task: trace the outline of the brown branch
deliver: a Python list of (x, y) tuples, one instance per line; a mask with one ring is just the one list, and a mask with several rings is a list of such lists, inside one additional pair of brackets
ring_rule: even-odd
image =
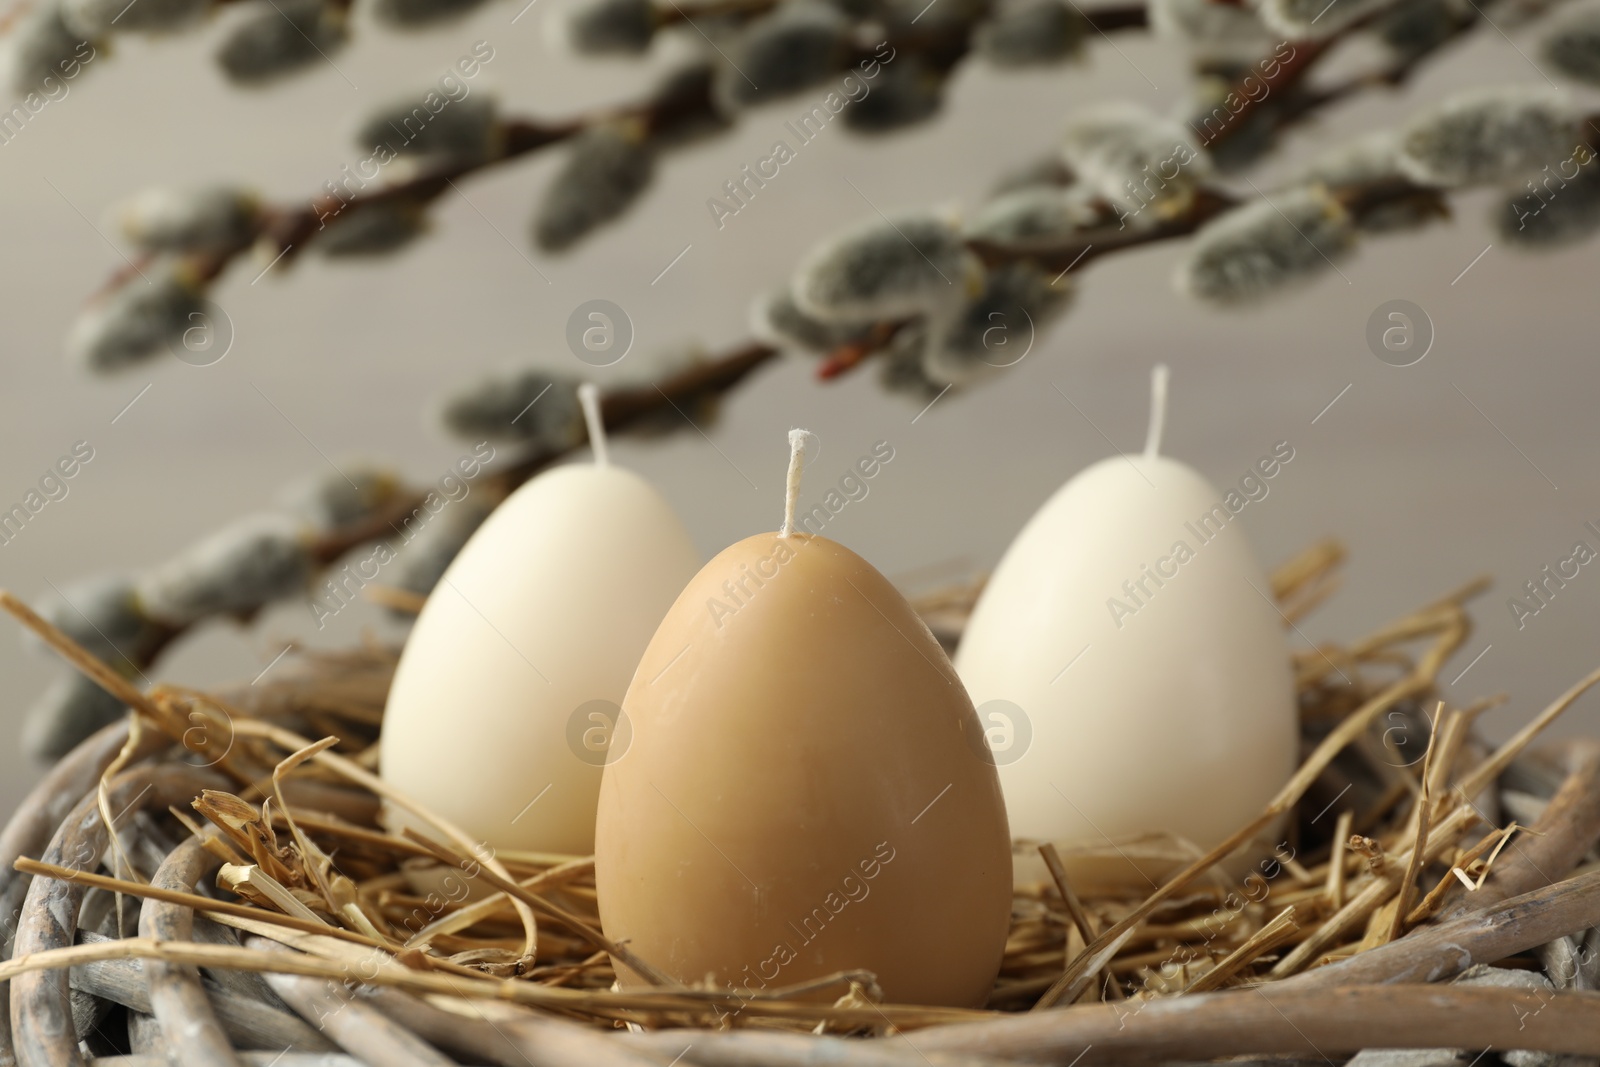
[[(1243, 203), (1240, 199), (1221, 189), (1203, 188), (1197, 191), (1181, 214), (1144, 229), (1119, 224), (1078, 231), (1067, 237), (1001, 243), (982, 239), (967, 241), (967, 246), (987, 267), (1030, 261), (1049, 271), (1074, 271), (1087, 262), (1109, 254), (1189, 236), (1217, 216)], [(1392, 178), (1335, 189), (1331, 194), (1357, 219), (1386, 206), (1415, 201), (1426, 203), (1439, 215), (1448, 215), (1441, 191), (1417, 185), (1403, 178)], [(816, 376), (825, 380), (842, 376), (886, 348), (905, 321), (873, 325), (863, 339), (849, 343), (825, 355)]]
[[(708, 77), (671, 95), (602, 110), (560, 123), (512, 118), (503, 123), (502, 149), (492, 158), (453, 164), (348, 198), (326, 193), (300, 208), (273, 207), (262, 210), (256, 236), (235, 246), (188, 257), (198, 277), (207, 282), (220, 276), (234, 260), (261, 242), (288, 260), (313, 243), (330, 215), (387, 202), (427, 203), (454, 185), (456, 180), (562, 142), (598, 124), (631, 118), (653, 132), (699, 118), (717, 118)], [(1063, 273), (1099, 256), (1189, 235), (1213, 218), (1238, 204), (1237, 198), (1219, 189), (1200, 189), (1181, 215), (1141, 230), (1118, 223), (1076, 233), (1066, 240), (1005, 244), (975, 240), (968, 245), (987, 266), (1026, 260)], [(772, 346), (750, 341), (722, 357), (649, 386), (613, 392), (602, 400), (602, 418), (608, 430), (621, 432), (643, 420), (704, 397), (725, 393), (780, 352)], [(355, 547), (383, 538), (419, 506), (424, 494), (406, 489), (380, 514), (324, 535), (310, 550), (317, 564), (328, 565)], [(1236, 134), (1261, 101), (1300, 82), (1340, 35), (1326, 41), (1304, 45), (1268, 80), (1269, 92), (1257, 98), (1246, 93), (1246, 105), (1202, 141), (1211, 147)], [(865, 339), (840, 348), (823, 360), (817, 374), (825, 380), (844, 375), (888, 346), (905, 321), (873, 325)], [(1442, 205), (1438, 192), (1395, 180), (1341, 191), (1338, 195), (1356, 216), (1385, 205), (1420, 198)], [(585, 442), (570, 448), (532, 451), (495, 476), (496, 488), (506, 493)], [(1101, 33), (1145, 26), (1145, 5), (1127, 4), (1090, 11), (1084, 16)], [(965, 32), (955, 44), (931, 34), (890, 38), (901, 47), (926, 49), (952, 64), (966, 53)], [(1375, 81), (1368, 76), (1316, 96), (1313, 102), (1279, 120), (1282, 126)], [(763, 11), (774, 0), (716, 0), (713, 6), (664, 16), (670, 22), (727, 8), (731, 12)], [(136, 667), (149, 667), (187, 628), (171, 626)], [(1392, 84), (1403, 81), (1427, 53), (1421, 53), (1376, 79)], [(125, 282), (130, 273), (124, 268), (111, 284)]]
[[(1269, 100), (1276, 100), (1300, 84), (1319, 60), (1349, 33), (1349, 29), (1323, 40), (1299, 42), (1291, 46), (1292, 52), (1289, 58), (1280, 62), (1271, 76), (1246, 75), (1224, 99), (1237, 95), (1242, 103), (1237, 111), (1221, 107), (1226, 116), (1218, 121), (1215, 130), (1202, 133), (1200, 142), (1203, 147), (1210, 148), (1237, 134)], [(1245, 84), (1251, 79), (1266, 90)]]
[[(725, 395), (751, 373), (779, 356), (780, 348), (752, 340), (721, 356), (692, 366), (651, 385), (610, 391), (601, 400), (602, 422), (609, 432), (623, 432), (670, 409), (680, 413), (703, 398)], [(1030, 260), (1050, 269), (1066, 270), (1097, 256), (1191, 234), (1206, 222), (1239, 202), (1228, 193), (1202, 188), (1191, 200), (1185, 213), (1145, 230), (1121, 226), (1082, 231), (1063, 241), (1004, 244), (976, 240), (968, 245), (987, 265)], [(326, 567), (351, 550), (399, 532), (404, 521), (419, 507), (425, 495), (420, 489), (402, 489), (380, 513), (324, 533), (309, 549), (314, 562)], [(884, 349), (906, 322), (891, 322), (872, 326), (866, 339), (836, 351), (823, 360), (818, 374), (825, 378), (839, 377)], [(504, 496), (548, 466), (588, 443), (586, 438), (565, 447), (533, 449), (493, 476), (489, 489)], [(1396, 200), (1438, 194), (1402, 181), (1383, 181), (1335, 192), (1356, 215)], [(169, 626), (135, 664), (141, 671), (153, 665), (168, 646), (188, 632), (187, 627)]]
[[(601, 399), (601, 418), (608, 432), (624, 433), (648, 419), (695, 406), (705, 399), (722, 395), (781, 354), (776, 347), (748, 342), (721, 356), (691, 366), (650, 385), (609, 391)], [(315, 564), (326, 568), (352, 550), (402, 533), (404, 524), (424, 502), (426, 490), (402, 486), (378, 513), (321, 533), (307, 550)], [(155, 716), (159, 714), (131, 678), (124, 678), (87, 655), (54, 627), (40, 619), (30, 606), (0, 589), (0, 607), (22, 619), (71, 662), (114, 696)], [(586, 437), (561, 448), (534, 448), (485, 480), (485, 489), (499, 499), (553, 464), (587, 445)], [(167, 649), (189, 632), (191, 626), (151, 622), (160, 629), (146, 647), (130, 658), (140, 677), (158, 661)], [(252, 612), (238, 618), (245, 624), (254, 616)]]
[(1315, 90), (1304, 85), (1317, 63), (1343, 41), (1368, 30), (1391, 11), (1385, 8), (1364, 17), (1323, 40), (1291, 42), (1292, 56), (1278, 62), (1271, 76), (1251, 72), (1240, 79), (1229, 95), (1240, 98), (1240, 110), (1227, 112), (1214, 131), (1203, 134), (1200, 143), (1209, 148), (1237, 134), (1255, 114), (1272, 101), (1275, 133), (1279, 133), (1324, 108), (1375, 86), (1396, 88), (1407, 82), (1428, 59), (1459, 37), (1476, 28), (1481, 15), (1476, 11), (1458, 18), (1449, 33), (1426, 48), (1413, 53), (1384, 70), (1355, 75), (1331, 87)]
[(1527, 837), (1520, 836), (1510, 845), (1506, 857), (1496, 864), (1484, 886), (1444, 912), (1447, 919), (1475, 912), (1513, 896), (1548, 885), (1575, 869), (1600, 838), (1600, 741), (1578, 740), (1568, 743), (1561, 754), (1569, 776), (1541, 814)]
[(1204, 188), (1197, 191), (1182, 214), (1142, 229), (1121, 223), (1075, 232), (1069, 238), (1022, 241), (1004, 243), (982, 240), (969, 241), (967, 246), (988, 266), (1031, 260), (1047, 270), (1065, 270), (1112, 253), (1190, 235), (1206, 222), (1242, 202), (1221, 189)]
[(1525, 990), (1475, 986), (1425, 987), (1360, 986), (1331, 990), (1269, 987), (1148, 1001), (1136, 1010), (1123, 1004), (1095, 1004), (990, 1021), (939, 1026), (886, 1042), (892, 1047), (911, 1047), (923, 1052), (978, 1053), (998, 1059), (1093, 1065), (1205, 1060), (1236, 1055), (1300, 1054), (1310, 1056), (1353, 1053), (1364, 1048), (1434, 1048), (1446, 1034), (1451, 1045), (1469, 1048), (1512, 1048), (1593, 1054), (1600, 1051), (1600, 993), (1535, 994)]
[[(513, 117), (502, 121), (502, 146), (492, 157), (447, 164), (391, 184), (345, 196), (330, 192), (317, 195), (305, 206), (277, 205), (262, 209), (255, 233), (245, 240), (214, 251), (191, 253), (188, 259), (196, 277), (204, 283), (216, 279), (236, 260), (260, 244), (268, 254), (292, 261), (326, 229), (328, 220), (348, 212), (394, 202), (428, 204), (453, 186), (456, 181), (566, 141), (596, 126), (626, 120), (638, 121), (651, 134), (697, 120), (725, 121), (713, 97), (709, 76), (669, 96), (656, 96), (557, 121)], [(949, 70), (969, 53), (969, 27), (964, 24), (930, 31), (910, 27), (890, 33), (884, 40), (895, 48), (922, 55), (940, 69)], [(661, 15), (664, 25), (724, 13), (756, 13), (776, 5), (775, 0), (718, 0), (701, 8), (684, 9), (676, 5)], [(1104, 33), (1145, 27), (1146, 23), (1144, 4), (1122, 4), (1084, 13), (1091, 27)], [(127, 281), (131, 273), (123, 267), (101, 291), (112, 289)]]
[(1600, 923), (1600, 871), (1592, 871), (1436, 924), (1416, 928), (1401, 939), (1273, 984), (1273, 989), (1319, 991), (1339, 987), (1386, 983), (1419, 983), (1440, 981), (1479, 963), (1492, 963)]

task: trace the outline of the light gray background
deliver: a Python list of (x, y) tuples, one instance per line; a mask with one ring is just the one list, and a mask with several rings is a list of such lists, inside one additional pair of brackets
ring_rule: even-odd
[[(627, 308), (639, 334), (632, 355), (598, 381), (647, 373), (653, 356), (695, 339), (715, 349), (742, 340), (750, 297), (779, 281), (817, 236), (867, 217), (876, 206), (973, 205), (996, 174), (1049, 146), (1072, 107), (1117, 97), (1173, 108), (1184, 96), (1176, 51), (1133, 35), (1094, 44), (1086, 64), (1026, 75), (963, 68), (939, 121), (878, 141), (830, 128), (719, 233), (704, 203), (741, 165), (761, 158), (808, 97), (751, 114), (735, 134), (668, 158), (658, 182), (626, 221), (559, 260), (528, 250), (526, 220), (558, 157), (550, 152), (473, 179), (439, 205), (434, 233), (405, 254), (373, 266), (331, 265), (314, 256), (251, 284), (256, 268), (237, 267), (215, 293), (238, 331), (231, 354), (205, 370), (164, 358), (112, 378), (92, 378), (60, 358), (60, 341), (82, 299), (123, 261), (96, 228), (116, 200), (139, 187), (246, 179), (274, 199), (303, 197), (361, 155), (348, 144), (356, 116), (434, 79), (479, 39), (496, 49), (473, 91), (497, 93), (513, 110), (553, 117), (636, 94), (650, 78), (645, 64), (577, 60), (548, 47), (542, 27), (559, 0), (540, 0), (513, 25), (514, 0), (441, 32), (408, 36), (359, 20), (358, 40), (328, 67), (265, 93), (230, 91), (209, 62), (221, 26), (176, 40), (119, 42), (0, 152), (0, 291), (4, 386), (0, 391), (0, 504), (11, 505), (77, 439), (91, 441), (96, 458), (0, 555), (0, 583), (29, 597), (97, 569), (144, 567), (236, 515), (269, 503), (284, 482), (334, 459), (386, 457), (417, 482), (436, 479), (465, 448), (426, 426), (423, 412), (442, 391), (508, 361), (582, 371), (561, 340), (569, 311), (602, 296)], [(804, 424), (824, 441), (813, 475), (830, 479), (879, 438), (893, 442), (898, 456), (829, 530), (913, 591), (991, 565), (1042, 499), (1087, 462), (1143, 443), (1150, 364), (1172, 364), (1172, 403), (1164, 450), (1224, 483), (1285, 438), (1297, 455), (1243, 521), (1268, 564), (1330, 533), (1353, 551), (1345, 590), (1303, 627), (1311, 639), (1351, 639), (1481, 572), (1498, 583), (1476, 606), (1480, 626), (1444, 678), (1493, 647), (1450, 692), (1459, 700), (1504, 690), (1514, 698), (1485, 723), (1502, 735), (1599, 662), (1600, 574), (1591, 566), (1519, 633), (1505, 598), (1600, 520), (1595, 463), (1595, 245), (1533, 258), (1497, 245), (1456, 280), (1494, 238), (1483, 195), (1459, 198), (1457, 220), (1419, 235), (1373, 240), (1337, 276), (1257, 311), (1224, 315), (1186, 303), (1169, 285), (1181, 248), (1161, 245), (1085, 268), (1076, 307), (1022, 362), (982, 388), (944, 398), (913, 425), (919, 405), (883, 394), (869, 372), (824, 386), (798, 360), (767, 370), (731, 397), (710, 433), (614, 446), (618, 459), (650, 476), (677, 506), (705, 554), (779, 521), (786, 428)], [(303, 604), (274, 609), (251, 630), (208, 625), (162, 662), (156, 676), (203, 684), (254, 676), (292, 637), (348, 645), (369, 628), (392, 634), (376, 610), (347, 610), (319, 634)], [(1290, 159), (1402, 116), (1410, 106), (1486, 80), (1543, 80), (1499, 34), (1487, 30), (1428, 69), (1400, 98), (1383, 91), (1340, 107), (1289, 139)], [(34, 776), (11, 745), (22, 710), (60, 668), (22, 654), (9, 621), (0, 621), (0, 810), (10, 810)], [(1362, 340), (1368, 314), (1393, 297), (1420, 303), (1438, 327), (1434, 351), (1411, 369), (1380, 364)], [(1588, 700), (1562, 729), (1600, 727), (1600, 703)], [(650, 281), (689, 244), (688, 254), (656, 284)], [(1051, 387), (1067, 391), (1093, 426)]]

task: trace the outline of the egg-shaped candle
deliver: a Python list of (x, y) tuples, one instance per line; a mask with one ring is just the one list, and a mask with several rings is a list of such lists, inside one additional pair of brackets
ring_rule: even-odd
[(640, 476), (608, 463), (594, 392), (582, 390), (596, 462), (560, 466), (531, 479), (499, 505), (452, 561), (421, 611), (400, 657), (386, 705), (379, 764), (385, 781), (495, 849), (589, 855), (602, 767), (617, 737), (620, 703), (642, 652), (670, 605), (700, 565), (688, 534), (664, 498)]
[[(793, 436), (785, 527), (742, 540), (717, 555), (684, 589), (649, 644), (623, 704), (633, 732), (631, 746), (604, 769), (596, 835), (596, 880), (603, 930), (678, 981), (714, 983), (743, 995), (790, 986), (844, 970), (871, 970), (891, 1001), (979, 1007), (990, 994), (1007, 937), (1011, 900), (1010, 839), (994, 764), (970, 740), (979, 733), (971, 702), (938, 643), (898, 591), (864, 559), (830, 539), (792, 531), (802, 454), (800, 439)], [(619, 966), (623, 988), (638, 986), (639, 977)]]
[[(1012, 830), (1022, 841), (1057, 843), (1076, 879), (1084, 883), (1140, 886), (1172, 864), (1142, 860), (1133, 839), (1162, 834), (1208, 850), (1258, 814), (1292, 772), (1297, 758), (1297, 715), (1284, 622), (1239, 523), (1242, 511), (1268, 493), (1270, 481), (1295, 454), (1285, 441), (1253, 461), (1236, 486), (1220, 492), (1193, 468), (1158, 453), (1165, 406), (1166, 367), (1155, 369), (1150, 433), (1143, 455), (1119, 455), (1097, 462), (1070, 479), (1033, 516), (1008, 548), (975, 606), (954, 660), (994, 746)], [(1018, 850), (1019, 870), (1037, 873), (1026, 847)]]

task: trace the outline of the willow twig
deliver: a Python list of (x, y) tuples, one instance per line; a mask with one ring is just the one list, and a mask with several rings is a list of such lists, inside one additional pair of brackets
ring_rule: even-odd
[(1484, 885), (1445, 913), (1448, 917), (1463, 914), (1544, 885), (1571, 872), (1600, 839), (1600, 743), (1580, 740), (1567, 749), (1569, 776), (1530, 829), (1533, 836), (1511, 847), (1508, 859), (1498, 864)]
[(1401, 939), (1277, 983), (1277, 989), (1318, 989), (1375, 983), (1434, 982), (1457, 973), (1477, 963), (1493, 963), (1578, 930), (1600, 925), (1600, 871), (1592, 871), (1454, 918), (1417, 928)]
[[(362, 975), (362, 980), (378, 986), (390, 986), (418, 993), (503, 1001), (558, 1011), (576, 1011), (603, 1017), (625, 1017), (628, 1012), (683, 1012), (701, 1016), (737, 1011), (749, 1016), (831, 1022), (851, 1026), (876, 1026), (885, 1022), (905, 1029), (986, 1017), (989, 1013), (962, 1009), (881, 1005), (869, 1007), (832, 1007), (771, 997), (749, 997), (730, 991), (682, 989), (623, 992), (592, 992), (510, 979), (476, 978), (409, 970), (402, 967), (379, 967), (374, 975)], [(15, 981), (23, 977), (61, 971), (82, 963), (118, 959), (159, 959), (205, 967), (345, 980), (351, 977), (347, 965), (298, 952), (278, 953), (219, 945), (126, 938), (42, 950), (0, 963), (0, 981)]]
[[(922, 1052), (967, 1052), (1031, 1062), (1078, 1063), (1079, 1067), (1211, 1059), (1237, 1055), (1297, 1054), (1312, 1057), (1356, 1052), (1364, 1048), (1436, 1048), (1442, 1035), (1466, 1048), (1521, 1048), (1592, 1055), (1600, 1051), (1600, 995), (1584, 993), (1551, 994), (1541, 999), (1527, 990), (1474, 986), (1398, 988), (1384, 985), (1328, 989), (1267, 987), (1150, 1001), (1135, 1018), (1124, 1004), (1095, 1004), (1021, 1015), (984, 1023), (956, 1024), (929, 1029), (894, 1041)], [(1523, 1020), (1538, 1010), (1536, 1026)]]

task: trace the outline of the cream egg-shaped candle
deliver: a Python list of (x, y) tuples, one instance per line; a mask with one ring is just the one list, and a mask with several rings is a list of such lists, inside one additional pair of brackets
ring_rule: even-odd
[(618, 713), (630, 679), (652, 633), (701, 562), (683, 525), (661, 494), (639, 476), (608, 463), (594, 391), (582, 389), (596, 461), (556, 467), (528, 481), (498, 506), (452, 561), (421, 611), (400, 657), (388, 698), (380, 742), (380, 772), (386, 782), (492, 848), (579, 855), (591, 854), (602, 768), (614, 740), (627, 738)]
[[(623, 702), (634, 732), (631, 746), (604, 769), (596, 836), (595, 875), (604, 932), (674, 979), (754, 996), (850, 970), (871, 970), (892, 1002), (978, 1007), (989, 997), (1005, 948), (1012, 897), (1009, 834), (997, 776), (982, 750), (972, 705), (940, 646), (900, 593), (870, 564), (835, 541), (793, 530), (802, 449), (792, 438), (788, 504), (783, 528), (739, 541), (715, 557), (683, 591), (652, 639)], [(617, 966), (624, 989), (642, 985), (639, 975)], [(845, 991), (835, 983), (810, 994), (832, 1000)]]
[[(1150, 431), (1144, 454), (1104, 458), (1070, 479), (1036, 513), (1009, 546), (977, 603), (954, 659), (994, 748), (1013, 833), (1021, 840), (1057, 844), (1075, 877), (1086, 884), (1130, 884), (1148, 890), (1147, 880), (1170, 868), (1153, 849), (1148, 863), (1135, 839), (1167, 835), (1207, 850), (1257, 816), (1293, 771), (1297, 758), (1297, 713), (1284, 621), (1239, 522), (1253, 501), (1263, 499), (1294, 449), (1282, 442), (1255, 458), (1236, 483), (1221, 491), (1191, 467), (1160, 454), (1167, 368), (1156, 368)], [(1019, 875), (1037, 870), (1019, 848)]]

